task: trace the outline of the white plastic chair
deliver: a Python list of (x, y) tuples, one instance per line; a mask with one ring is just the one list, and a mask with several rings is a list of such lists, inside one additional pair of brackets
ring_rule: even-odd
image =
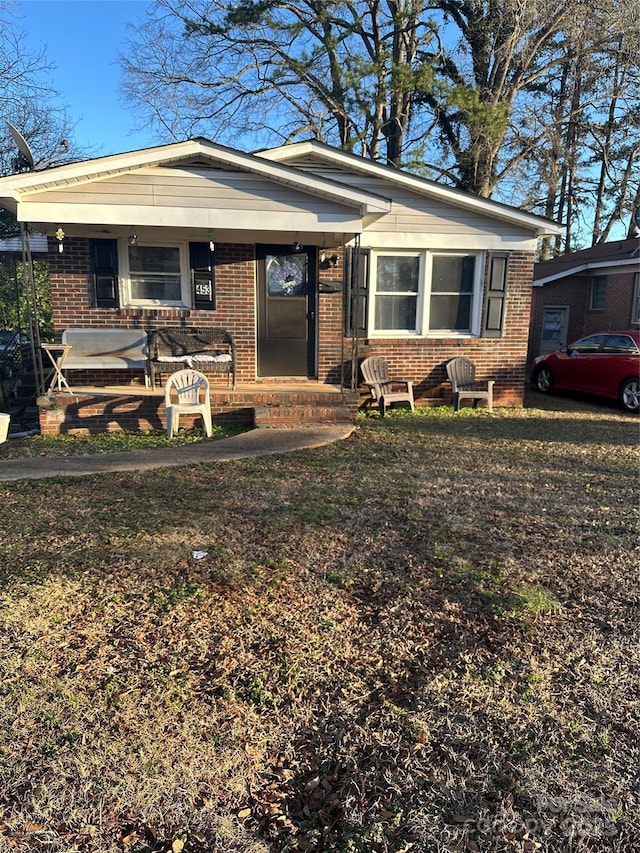
[(209, 395), (210, 385), (207, 377), (198, 371), (191, 369), (183, 369), (171, 375), (165, 385), (165, 401), (167, 428), (167, 436), (171, 439), (179, 427), (179, 418), (181, 414), (200, 414), (204, 422), (207, 438), (212, 436), (212, 420)]

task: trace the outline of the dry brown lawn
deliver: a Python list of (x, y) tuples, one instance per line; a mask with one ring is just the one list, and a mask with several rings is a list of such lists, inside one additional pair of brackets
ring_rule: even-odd
[(206, 853), (505, 851), (638, 851), (640, 847), (638, 420), (610, 408), (552, 400), (545, 408), (452, 414), (441, 412), (363, 419), (348, 441), (291, 455), (156, 472), (3, 484), (0, 607), (0, 850), (65, 853)]

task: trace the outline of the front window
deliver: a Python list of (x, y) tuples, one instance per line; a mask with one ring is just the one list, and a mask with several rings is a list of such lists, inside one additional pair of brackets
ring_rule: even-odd
[(179, 306), (187, 304), (188, 296), (185, 285), (187, 280), (186, 271), (188, 267), (185, 247), (179, 244), (175, 245), (127, 244), (124, 256), (126, 260), (125, 278), (128, 283), (128, 295), (130, 304)]
[(376, 294), (374, 327), (375, 331), (387, 331), (396, 332), (401, 331), (416, 332), (417, 310), (420, 280), (420, 257), (407, 255), (378, 255), (376, 262), (375, 290)]
[(634, 297), (631, 321), (634, 324), (640, 324), (640, 273), (636, 272), (634, 278)]
[(431, 290), (429, 320), (429, 331), (452, 331), (460, 333), (470, 333), (472, 326), (472, 314), (476, 258), (472, 255), (458, 256), (436, 255), (433, 259), (431, 281)]
[(374, 252), (372, 267), (372, 298), (369, 310), (369, 327), (373, 334), (462, 335), (478, 335), (480, 330), (482, 273), (481, 255), (474, 253), (436, 252), (400, 253)]

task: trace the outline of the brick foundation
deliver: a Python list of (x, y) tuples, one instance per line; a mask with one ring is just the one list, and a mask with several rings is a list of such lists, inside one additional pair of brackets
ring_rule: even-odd
[[(166, 430), (166, 414), (163, 394), (136, 393), (134, 388), (121, 393), (109, 393), (105, 391), (85, 392), (74, 394), (56, 392), (49, 398), (50, 405), (43, 400), (39, 411), (40, 429), (42, 435), (81, 434), (124, 431)], [(218, 424), (235, 424), (243, 426), (284, 427), (323, 422), (347, 422), (356, 418), (359, 395), (308, 391), (302, 392), (246, 392), (237, 392), (211, 394), (212, 421)], [(180, 419), (180, 428), (188, 428), (201, 422), (200, 418), (182, 415)]]

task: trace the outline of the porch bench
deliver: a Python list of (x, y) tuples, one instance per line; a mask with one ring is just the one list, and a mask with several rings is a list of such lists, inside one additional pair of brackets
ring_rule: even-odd
[(150, 331), (149, 358), (149, 372), (152, 388), (156, 387), (156, 378), (162, 374), (169, 374), (188, 367), (198, 370), (203, 373), (224, 374), (227, 378), (227, 386), (231, 380), (233, 389), (236, 384), (236, 349), (233, 337), (226, 329), (220, 328), (201, 329), (185, 327), (157, 329)]
[(90, 370), (143, 370), (145, 377), (145, 385), (149, 386), (148, 369), (148, 337), (145, 331), (137, 329), (89, 328), (71, 328), (63, 331), (62, 344), (70, 347), (66, 357), (58, 366), (63, 371), (83, 369)]

